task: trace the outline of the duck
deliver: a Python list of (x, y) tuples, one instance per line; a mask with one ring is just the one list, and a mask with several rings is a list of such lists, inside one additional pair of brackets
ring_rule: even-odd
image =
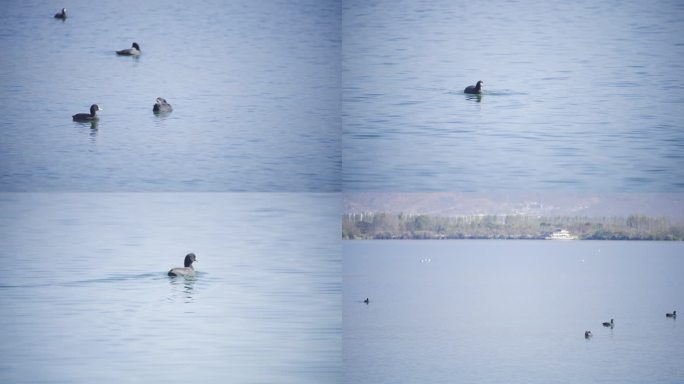
[(179, 267), (173, 268), (168, 272), (168, 276), (174, 277), (181, 276), (194, 276), (195, 272), (192, 263), (197, 261), (195, 253), (189, 253), (185, 256), (184, 263), (184, 267)]
[(365, 304), (369, 304), (369, 298), (367, 298), (363, 301)]
[(73, 115), (72, 114), (73, 121), (84, 122), (88, 122), (93, 121), (98, 119), (98, 118), (95, 112), (103, 110), (96, 104), (92, 104), (90, 108), (90, 113), (81, 113)]
[(592, 337), (593, 335), (591, 331), (587, 330), (584, 335), (585, 339), (588, 339)]
[(170, 104), (168, 104), (166, 100), (161, 97), (156, 98), (156, 102), (153, 107), (153, 112), (157, 113), (172, 112), (172, 108)]
[(666, 317), (671, 318), (676, 318), (677, 314), (676, 315), (676, 310), (675, 310), (671, 313), (666, 313)]
[(60, 12), (56, 13), (53, 18), (65, 20), (67, 17), (66, 8), (62, 8)]
[(614, 319), (611, 319), (610, 322), (604, 322), (601, 324), (605, 327), (609, 327), (613, 328), (614, 324)]
[(482, 93), (482, 89), (483, 81), (478, 81), (475, 86), (469, 85), (471, 86), (467, 86), (464, 90), (464, 93), (469, 94), (480, 94)]
[(117, 51), (116, 52), (117, 55), (130, 56), (137, 56), (141, 54), (141, 53), (140, 47), (137, 42), (133, 42), (131, 48)]

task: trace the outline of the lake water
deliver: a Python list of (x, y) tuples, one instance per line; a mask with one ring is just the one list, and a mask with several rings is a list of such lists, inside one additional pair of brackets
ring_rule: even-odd
[[(684, 109), (684, 2), (596, 1), (553, 2), (391, 1), (343, 1), (342, 41), (343, 49), (343, 190), (418, 191), (484, 191), (502, 189), (621, 191), (684, 191)], [(483, 79), (485, 93), (480, 97), (463, 95), (463, 88)]]
[[(332, 383), (341, 381), (341, 264), (339, 232), (339, 197), (335, 194), (171, 194), (0, 193), (0, 231), (3, 235), (3, 251), (0, 256), (4, 270), (0, 283), (0, 335), (0, 383), (188, 383)], [(165, 274), (172, 267), (181, 266), (187, 252), (197, 253), (197, 275), (194, 279), (170, 278)]]
[[(680, 277), (684, 267), (684, 244), (671, 242), (545, 241), (344, 241), (343, 246), (344, 282), (344, 373), (346, 383), (589, 383), (671, 383), (684, 381), (684, 327), (676, 320), (665, 317), (665, 313), (684, 308), (684, 280)], [(615, 318), (614, 329), (603, 327), (600, 323)], [(584, 340), (585, 330), (592, 330), (593, 338)], [(361, 302), (368, 296), (369, 304)]]
[[(684, 382), (684, 336), (676, 320), (664, 319), (664, 312), (683, 307), (683, 245), (672, 243), (566, 242), (340, 242), (341, 192), (377, 191), (510, 192), (684, 192), (684, 4), (679, 1), (542, 2), (243, 0), (72, 2), (66, 4), (9, 0), (0, 13), (0, 236), (5, 272), (0, 279), (0, 383), (214, 382), (218, 383), (581, 382)], [(196, 252), (198, 275), (191, 279), (169, 279), (167, 269), (180, 265), (186, 252)], [(74, 123), (70, 117), (95, 103), (104, 109), (97, 124)], [(171, 114), (153, 115), (155, 98), (164, 96), (175, 109)], [(486, 84), (483, 96), (465, 96), (461, 90), (481, 79)], [(134, 58), (113, 54), (138, 41), (144, 54)], [(66, 22), (51, 16), (66, 5)], [(599, 325), (612, 317), (617, 321), (614, 330)], [(587, 328), (596, 334), (590, 341), (582, 336)]]
[[(283, 191), (339, 192), (341, 181), (340, 123), (340, 5), (338, 1), (238, 1), (202, 0), (191, 3), (155, 0), (103, 2), (73, 0), (65, 4), (32, 0), (4, 2), (0, 20), (0, 131), (0, 190), (9, 191)], [(97, 127), (72, 121), (71, 115), (86, 112), (94, 102), (103, 108)], [(171, 114), (156, 117), (151, 111), (157, 97), (163, 97), (175, 108)], [(116, 56), (115, 50), (129, 48), (134, 41), (139, 43), (143, 54), (138, 58)], [(52, 16), (65, 5), (69, 16), (64, 23)]]

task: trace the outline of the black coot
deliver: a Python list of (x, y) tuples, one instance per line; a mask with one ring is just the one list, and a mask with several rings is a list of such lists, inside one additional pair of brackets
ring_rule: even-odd
[(132, 56), (137, 56), (141, 54), (140, 46), (135, 42), (133, 42), (131, 48), (122, 50), (116, 51), (117, 55)]
[(166, 100), (162, 97), (158, 97), (154, 106), (153, 107), (153, 112), (157, 113), (161, 113), (172, 112), (172, 108), (170, 104), (168, 104)]
[(89, 114), (85, 113), (82, 113), (76, 114), (72, 116), (73, 120), (74, 121), (87, 122), (95, 120), (97, 120), (96, 112), (102, 110), (97, 104), (93, 104), (90, 108), (90, 112)]
[(56, 13), (54, 16), (54, 18), (65, 20), (67, 17), (66, 8), (62, 8), (60, 12)]
[(482, 92), (482, 86), (483, 82), (482, 81), (478, 81), (475, 86), (468, 86), (464, 89), (464, 93), (469, 94), (481, 94)]
[(168, 272), (168, 276), (174, 277), (179, 276), (194, 276), (195, 272), (192, 263), (196, 261), (196, 256), (194, 253), (190, 253), (185, 256), (184, 263), (184, 267), (173, 268)]

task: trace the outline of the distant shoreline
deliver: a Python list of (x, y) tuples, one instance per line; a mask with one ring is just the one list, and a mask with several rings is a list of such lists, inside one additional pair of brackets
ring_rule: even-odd
[(551, 240), (543, 238), (477, 238), (473, 237), (467, 238), (451, 238), (447, 237), (435, 238), (379, 238), (343, 238), (342, 241), (390, 241), (394, 240), (407, 241), (469, 241), (490, 240), (513, 241), (543, 241), (563, 243), (567, 242), (588, 241), (616, 241), (639, 242), (675, 242), (684, 241), (684, 240), (660, 240), (638, 239), (586, 239), (564, 240)]
[(382, 212), (380, 213), (359, 213), (347, 214), (342, 217), (342, 239), (349, 240), (491, 240), (497, 239), (516, 240), (544, 240), (555, 241), (594, 240), (667, 241), (684, 241), (684, 224), (672, 224), (668, 218), (638, 215), (611, 217), (561, 216), (492, 215), (440, 216)]

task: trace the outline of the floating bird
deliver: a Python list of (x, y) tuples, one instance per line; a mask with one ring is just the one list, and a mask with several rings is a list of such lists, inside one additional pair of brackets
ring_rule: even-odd
[(88, 114), (86, 113), (82, 113), (76, 114), (72, 116), (73, 120), (73, 121), (84, 122), (88, 122), (93, 121), (98, 119), (97, 115), (96, 117), (96, 112), (102, 110), (97, 104), (93, 104), (90, 108), (90, 113)]
[(592, 337), (594, 335), (590, 332), (592, 331), (587, 330), (584, 335), (586, 340), (587, 339), (588, 339)]
[(369, 304), (369, 298), (367, 298), (363, 301), (365, 304)]
[(54, 16), (54, 18), (65, 20), (67, 17), (66, 8), (62, 8), (60, 12), (56, 13)]
[(181, 267), (173, 268), (168, 272), (168, 276), (174, 277), (181, 276), (194, 276), (195, 274), (194, 267), (193, 269), (192, 263), (196, 261), (196, 255), (193, 253), (188, 253), (185, 257), (184, 262), (184, 266), (182, 269)]
[(117, 55), (130, 56), (137, 56), (141, 54), (140, 46), (135, 42), (133, 42), (131, 48), (117, 51), (116, 52)]
[(481, 90), (483, 82), (482, 81), (478, 81), (475, 86), (468, 86), (464, 89), (464, 93), (469, 94), (481, 94), (482, 92)]
[(676, 310), (674, 310), (673, 313), (666, 313), (666, 317), (671, 318), (676, 318), (677, 314), (676, 315)]
[(153, 107), (153, 112), (157, 113), (172, 112), (172, 108), (170, 104), (168, 104), (166, 100), (164, 98), (158, 97), (154, 106)]
[(604, 322), (601, 324), (605, 327), (608, 327), (613, 328), (614, 326), (614, 319), (611, 319), (610, 322)]

